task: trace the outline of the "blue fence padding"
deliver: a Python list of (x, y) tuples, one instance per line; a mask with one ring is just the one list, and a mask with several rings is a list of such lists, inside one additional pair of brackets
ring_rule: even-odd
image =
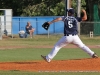
[(12, 33), (14, 34), (18, 34), (19, 28), (19, 18), (13, 18), (12, 21)]
[(55, 26), (54, 30), (55, 28), (55, 33), (63, 33), (64, 31), (64, 23), (62, 22), (57, 22), (56, 21)]
[[(13, 34), (19, 34), (17, 33), (21, 30), (25, 30), (25, 27), (28, 21), (32, 24), (33, 28), (35, 28), (35, 30), (34, 34), (48, 34), (48, 31), (42, 28), (42, 24), (47, 21), (50, 21), (60, 16), (44, 16), (46, 17), (42, 16), (44, 17), (38, 16), (40, 17), (37, 16), (35, 17), (13, 17), (12, 22), (12, 30)], [(57, 22), (50, 25), (49, 32), (50, 34), (55, 33), (63, 33), (63, 28), (64, 26), (62, 20), (61, 22)]]

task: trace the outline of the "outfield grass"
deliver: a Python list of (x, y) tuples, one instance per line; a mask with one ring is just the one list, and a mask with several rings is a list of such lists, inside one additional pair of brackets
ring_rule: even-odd
[(98, 72), (39, 72), (41, 73), (33, 72), (27, 72), (21, 71), (23, 72), (17, 71), (0, 71), (0, 74), (3, 75), (100, 75), (100, 73)]
[[(43, 55), (47, 55), (51, 50), (51, 48), (43, 48), (45, 49), (41, 48), (43, 49), (39, 48), (33, 48), (27, 49), (29, 48), (23, 49), (25, 48), (21, 49), (12, 49), (6, 50), (8, 49), (2, 50), (0, 50), (0, 62), (6, 62), (21, 61), (29, 61), (42, 60), (40, 56)], [(76, 48), (77, 49), (72, 48), (66, 49), (67, 48), (62, 48), (58, 53), (53, 60), (62, 60), (75, 59), (90, 58), (91, 58), (88, 54), (81, 50), (82, 49)], [(99, 49), (93, 49), (94, 53), (95, 51), (100, 57), (100, 53), (99, 55), (100, 51)]]
[[(35, 45), (33, 46), (37, 45), (35, 46), (39, 45), (37, 46), (42, 45), (54, 45), (62, 36), (61, 35), (53, 36), (51, 34), (51, 37), (50, 35), (48, 39), (47, 35), (36, 35), (32, 38), (34, 39), (27, 38), (23, 39), (24, 38), (13, 38), (0, 40), (0, 46), (32, 46)], [(100, 37), (91, 38), (82, 36), (80, 36), (80, 37), (84, 44), (85, 43), (87, 45), (100, 45)]]
[[(50, 52), (52, 48), (32, 48), (29, 46), (42, 46), (40, 45), (50, 46), (48, 45), (52, 46), (63, 36), (49, 36), (49, 39), (47, 35), (44, 36), (40, 35), (38, 36), (34, 36), (34, 38), (32, 39), (28, 38), (24, 39), (18, 38), (13, 38), (0, 40), (0, 62), (9, 62), (24, 61), (31, 61), (42, 60), (40, 56), (42, 53), (42, 55), (46, 55)], [(53, 60), (64, 60), (75, 59), (90, 58), (90, 56), (80, 49), (78, 48), (62, 48), (58, 53)], [(43, 72), (37, 73), (33, 72), (29, 72), (17, 71), (0, 71), (0, 75), (99, 75), (100, 73), (98, 72), (81, 72), (83, 73), (79, 72), (60, 72), (62, 73), (58, 72), (47, 72), (49, 73)], [(98, 37), (93, 38), (85, 37), (81, 36), (80, 38), (81, 38), (83, 42), (87, 45), (100, 45), (100, 38)], [(95, 48), (91, 49), (99, 55), (97, 56), (100, 56), (100, 52), (99, 48), (97, 48), (93, 49)], [(12, 46), (25, 46), (25, 48), (11, 48), (9, 47), (14, 47)]]

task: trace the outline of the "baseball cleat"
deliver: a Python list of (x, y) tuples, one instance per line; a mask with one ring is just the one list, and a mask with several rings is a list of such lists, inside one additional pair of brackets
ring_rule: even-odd
[(41, 56), (46, 62), (50, 62), (51, 60), (46, 58), (46, 56), (41, 55)]
[(98, 57), (95, 52), (92, 56), (92, 58), (98, 58)]

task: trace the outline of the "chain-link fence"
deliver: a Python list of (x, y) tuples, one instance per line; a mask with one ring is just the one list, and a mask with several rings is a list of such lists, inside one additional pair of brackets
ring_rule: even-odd
[(99, 35), (100, 35), (100, 22), (81, 22), (80, 30), (81, 34), (82, 35), (86, 35), (90, 34), (91, 30), (92, 31), (94, 36)]

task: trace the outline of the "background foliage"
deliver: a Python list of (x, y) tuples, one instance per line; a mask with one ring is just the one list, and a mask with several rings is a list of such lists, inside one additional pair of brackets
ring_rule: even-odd
[[(65, 0), (0, 0), (0, 8), (5, 9), (13, 9), (13, 16), (57, 16), (64, 15), (65, 11)], [(73, 6), (76, 10), (77, 8), (76, 9), (77, 2), (76, 1), (78, 0), (71, 0), (71, 1), (72, 8)], [(82, 0), (82, 6), (85, 6), (86, 5), (85, 0)]]
[[(13, 16), (59, 16), (64, 15), (65, 11), (65, 0), (0, 0), (0, 9), (13, 9)], [(89, 21), (93, 21), (93, 4), (96, 4), (97, 3), (100, 9), (100, 0), (81, 0), (81, 8), (87, 9), (86, 10), (88, 15), (88, 19)], [(71, 1), (70, 5), (71, 3), (71, 7), (75, 8), (76, 11), (77, 9), (77, 0), (69, 0)]]

